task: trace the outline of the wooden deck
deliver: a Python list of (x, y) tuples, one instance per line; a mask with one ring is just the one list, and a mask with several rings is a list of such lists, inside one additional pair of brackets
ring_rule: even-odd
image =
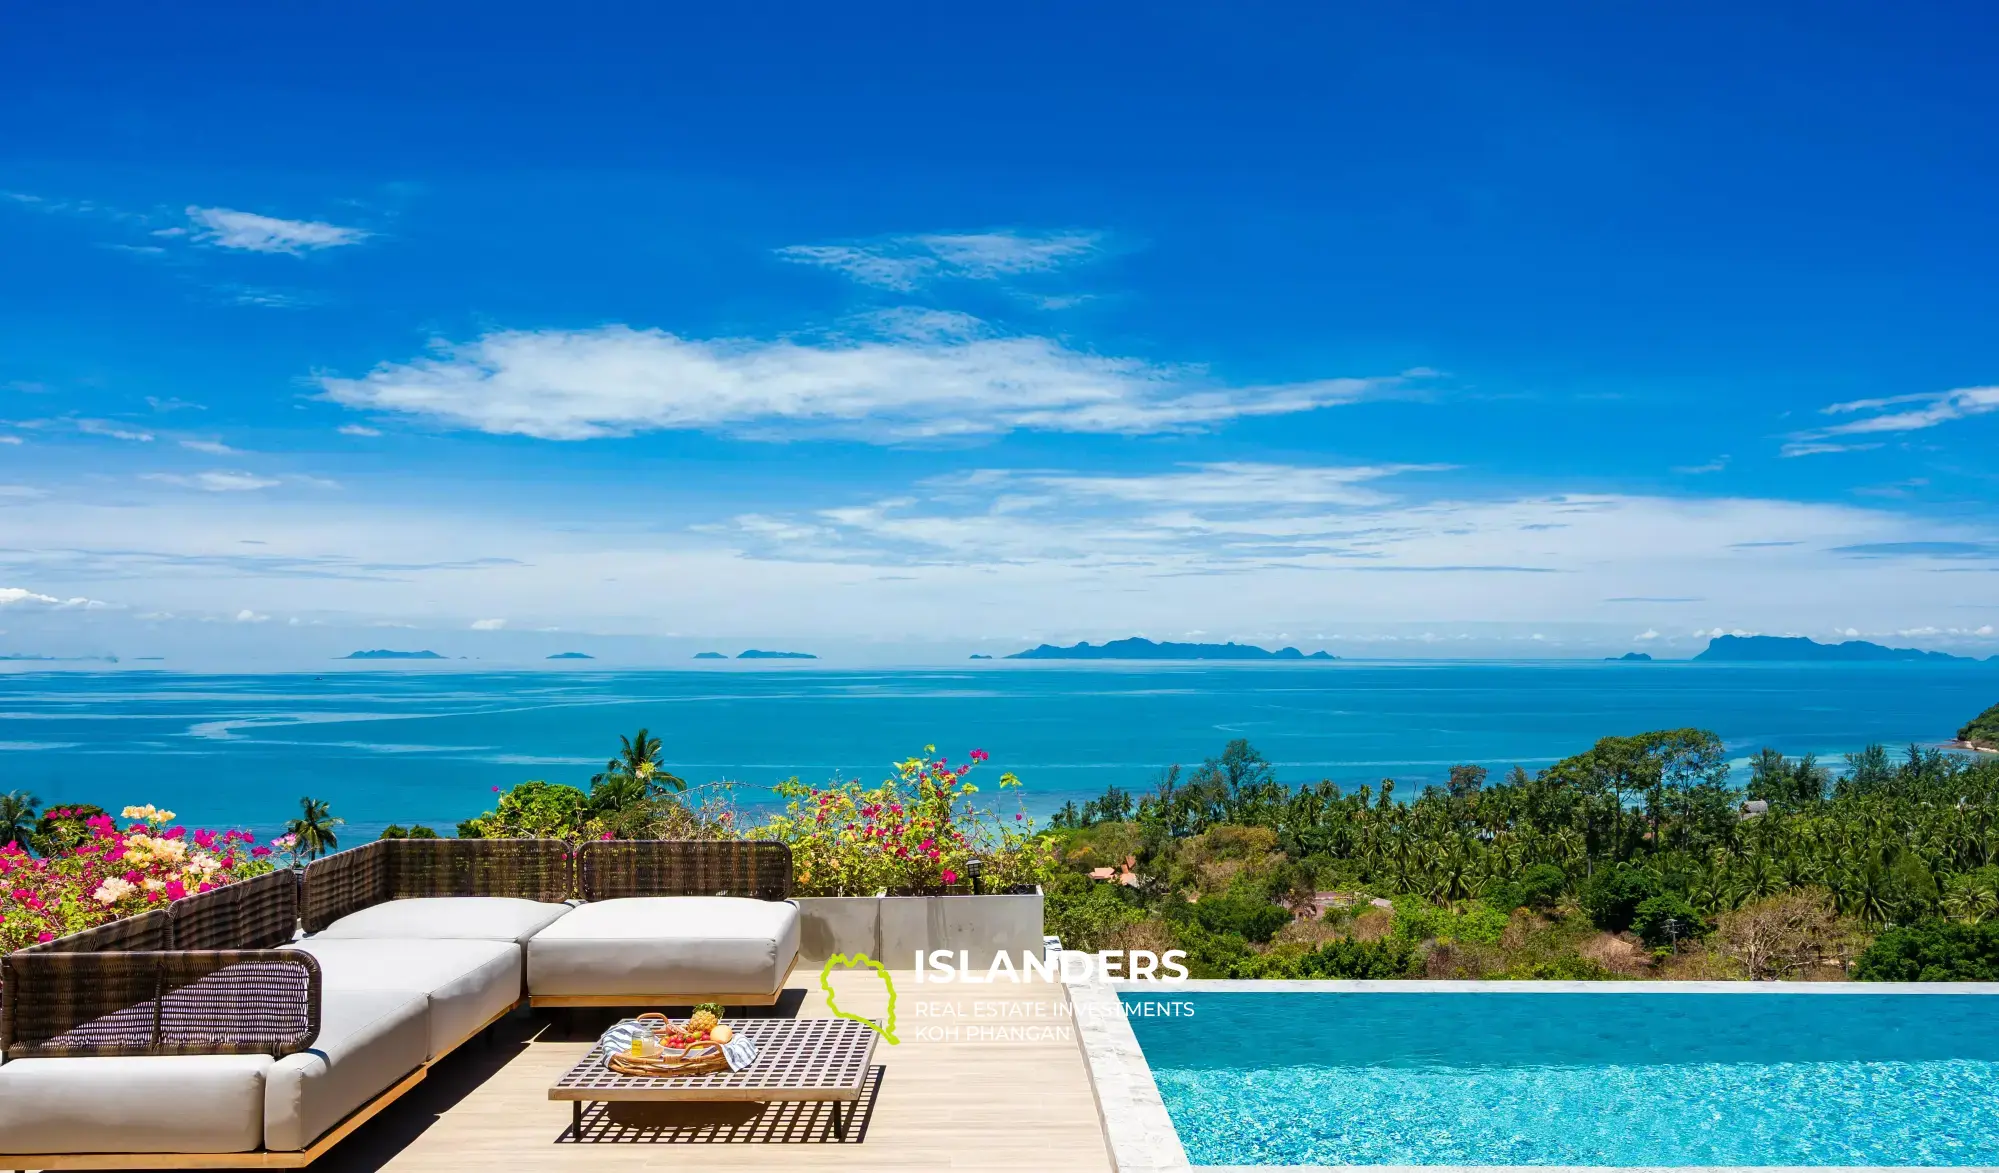
[[(570, 1104), (548, 1100), (548, 1088), (583, 1054), (615, 1014), (593, 1010), (519, 1013), (503, 1022), (491, 1047), (475, 1041), (441, 1064), (418, 1086), (311, 1168), (332, 1173), (385, 1170), (397, 1173), (515, 1170), (743, 1169), (748, 1170), (1050, 1170), (1109, 1173), (1110, 1167), (1081, 1051), (1059, 985), (1033, 984), (968, 987), (915, 985), (908, 974), (897, 974), (899, 1045), (877, 1044), (874, 1073), (844, 1142), (833, 1139), (830, 1104), (623, 1104), (591, 1108), (580, 1141), (570, 1134)], [(879, 1017), (887, 1002), (873, 974), (839, 973), (833, 980), (841, 1009)], [(815, 1018), (829, 1013), (815, 973), (796, 979), (774, 1012)], [(572, 1030), (565, 1031), (564, 1014), (576, 1015)], [(739, 1011), (737, 1020), (770, 1011)]]

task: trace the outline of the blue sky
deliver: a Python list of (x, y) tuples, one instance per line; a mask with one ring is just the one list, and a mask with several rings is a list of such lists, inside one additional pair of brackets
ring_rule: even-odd
[(274, 663), (387, 643), (504, 661), (572, 648), (673, 663), (696, 647), (783, 642), (861, 658), (951, 658), (1048, 638), (1244, 638), (1367, 655), (1689, 654), (1716, 628), (1996, 651), (1999, 246), (1989, 5), (1689, 5), (1651, 15), (1597, 5), (1175, 8), (474, 5), (43, 8), (17, 16), (0, 53), (0, 647), (17, 652)]

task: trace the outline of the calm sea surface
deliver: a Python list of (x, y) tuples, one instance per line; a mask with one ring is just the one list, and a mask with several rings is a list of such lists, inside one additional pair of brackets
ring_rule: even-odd
[(822, 665), (692, 671), (400, 672), (252, 675), (31, 673), (0, 676), (0, 789), (28, 789), (47, 802), (160, 803), (192, 823), (272, 829), (293, 812), (300, 794), (326, 798), (360, 838), (392, 821), (447, 826), (492, 804), (492, 788), (535, 777), (584, 785), (626, 734), (643, 724), (664, 740), (666, 761), (689, 781), (737, 780), (748, 803), (768, 798), (761, 788), (785, 778), (882, 777), (889, 762), (932, 742), (954, 759), (977, 746), (1024, 778), (1026, 807), (1036, 815), (1107, 786), (1146, 787), (1167, 764), (1194, 765), (1235, 737), (1248, 737), (1291, 783), (1328, 778), (1350, 786), (1394, 776), (1403, 795), (1442, 778), (1453, 762), (1538, 768), (1607, 735), (1686, 725), (1714, 729), (1738, 758), (1765, 746), (1829, 756), (1872, 743), (1935, 743), (1999, 698), (1999, 671), (1987, 665), (1736, 665), (1565, 663), (1337, 664), (1266, 666), (985, 665), (968, 669), (846, 670)]

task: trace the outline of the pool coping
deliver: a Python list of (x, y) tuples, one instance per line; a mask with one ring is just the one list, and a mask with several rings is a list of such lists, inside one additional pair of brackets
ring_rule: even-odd
[(1598, 994), (1865, 995), (1999, 995), (1999, 983), (1927, 983), (1459, 981), (1222, 980), (1144, 981), (1088, 979), (1064, 982), (1075, 1023), (1075, 1037), (1084, 1056), (1112, 1168), (1117, 1173), (1640, 1173), (1923, 1173), (1999, 1173), (1999, 1166), (1519, 1166), (1389, 1165), (1361, 1166), (1193, 1165), (1188, 1159), (1119, 996), (1127, 992), (1159, 995), (1231, 993), (1423, 993)]

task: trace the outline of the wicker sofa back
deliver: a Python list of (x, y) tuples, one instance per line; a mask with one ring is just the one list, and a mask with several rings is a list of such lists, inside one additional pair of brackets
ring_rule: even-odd
[(278, 1057), (308, 1048), (319, 1030), (321, 971), (310, 955), (275, 949), (297, 935), (298, 876), (284, 869), (180, 899), (165, 907), (103, 924), (0, 957), (0, 1049), (8, 1060), (30, 1057), (200, 1054), (267, 1054)]
[(580, 893), (586, 901), (655, 896), (721, 895), (780, 901), (790, 898), (794, 870), (789, 846), (776, 841), (614, 840), (586, 842), (579, 853), (578, 866)]
[(171, 948), (171, 924), (168, 910), (160, 907), (138, 915), (126, 917), (23, 948), (19, 953), (69, 953), (162, 951)]
[(397, 899), (462, 896), (512, 897), (545, 902), (569, 900), (576, 888), (574, 848), (564, 841), (536, 839), (387, 839), (331, 855), (309, 865), (304, 871), (301, 917), (306, 932), (319, 932), (343, 917), (367, 907)]
[(27, 951), (0, 956), (0, 981), (4, 981), (4, 998), (0, 998), (0, 1046), (6, 1058), (199, 1054), (264, 1054), (280, 1057), (309, 1048), (320, 1028), (322, 978), (318, 962), (308, 953), (286, 950), (236, 950), (66, 953)]
[(261, 876), (226, 885), (174, 901), (168, 908), (171, 948), (178, 950), (266, 950), (292, 941), (297, 933), (299, 914), (299, 881), (297, 873), (285, 868)]

